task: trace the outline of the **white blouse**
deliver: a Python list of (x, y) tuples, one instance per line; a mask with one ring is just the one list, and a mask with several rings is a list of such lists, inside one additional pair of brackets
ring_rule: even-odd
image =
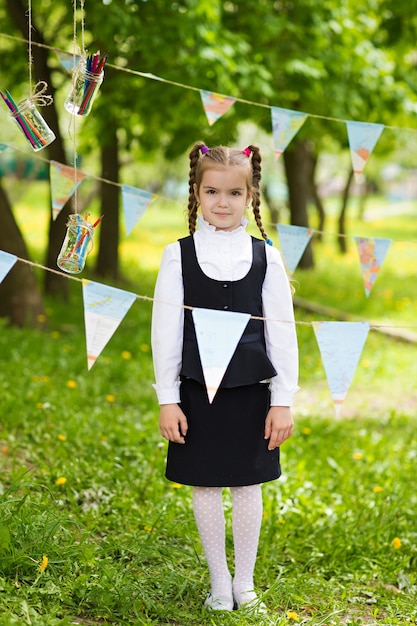
[[(153, 386), (156, 391), (159, 404), (180, 403), (179, 389), (183, 338), (184, 303), (181, 255), (179, 241), (167, 246), (164, 251), (155, 288), (152, 319), (152, 347), (156, 382)], [(298, 389), (298, 350), (292, 298), (289, 282), (279, 251), (273, 247), (266, 244), (267, 269), (262, 291), (263, 313), (267, 354), (277, 373), (270, 381), (271, 406), (291, 406), (294, 394)], [(217, 230), (200, 216), (197, 230), (194, 236), (197, 258), (202, 271), (210, 278), (217, 280), (234, 281), (242, 279), (249, 272), (252, 262), (252, 248), (251, 237), (246, 231), (247, 220), (243, 219), (239, 228), (232, 231)]]

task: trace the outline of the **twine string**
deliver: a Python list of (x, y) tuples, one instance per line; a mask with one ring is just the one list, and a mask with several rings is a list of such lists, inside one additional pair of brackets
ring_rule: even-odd
[(32, 45), (32, 7), (31, 0), (28, 0), (28, 57), (29, 79), (29, 93), (32, 94), (32, 66), (33, 62)]
[[(78, 201), (77, 178), (77, 152), (76, 129), (76, 117), (73, 113), (69, 122), (69, 136), (71, 137), (73, 145), (73, 160), (74, 182), (73, 207), (73, 212), (78, 215)], [(76, 94), (74, 78), (76, 73), (77, 42), (77, 0), (73, 0), (73, 76), (73, 105), (74, 111), (76, 104)], [(82, 54), (84, 54), (84, 42), (82, 42)], [(82, 13), (84, 7), (83, 0), (81, 0)], [(83, 31), (81, 36), (84, 37)], [(82, 16), (82, 24), (84, 20)], [(72, 130), (71, 127), (71, 122), (72, 124)]]
[(32, 102), (38, 106), (47, 106), (51, 105), (53, 101), (53, 97), (46, 93), (48, 86), (45, 81), (38, 81), (33, 89), (30, 89), (30, 98), (31, 102)]

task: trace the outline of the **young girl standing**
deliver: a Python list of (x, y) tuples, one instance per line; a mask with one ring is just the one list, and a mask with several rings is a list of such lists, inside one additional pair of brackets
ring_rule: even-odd
[[(155, 289), (152, 324), (152, 344), (156, 382), (154, 386), (160, 406), (160, 433), (169, 441), (166, 476), (170, 480), (193, 487), (193, 508), (210, 574), (211, 590), (204, 604), (210, 609), (230, 611), (243, 606), (264, 611), (265, 607), (258, 601), (253, 580), (262, 516), (261, 483), (277, 479), (280, 475), (279, 446), (292, 435), (293, 423), (290, 409), (298, 378), (298, 353), (290, 285), (278, 250), (269, 245), (260, 216), (261, 155), (258, 148), (252, 145), (242, 151), (221, 146), (210, 149), (199, 142), (190, 151), (188, 220), (190, 235), (165, 247)], [(192, 307), (251, 313), (251, 318), (240, 340), (212, 403), (208, 400), (191, 311)], [(225, 526), (222, 493), (224, 487), (230, 487), (232, 502), (232, 526), (234, 546), (234, 576), (232, 580), (226, 557)], [(246, 233), (245, 211), (250, 204), (263, 240), (252, 237)]]

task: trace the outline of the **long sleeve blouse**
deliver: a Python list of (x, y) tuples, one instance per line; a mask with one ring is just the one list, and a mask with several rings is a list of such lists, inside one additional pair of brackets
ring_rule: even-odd
[[(153, 386), (157, 394), (159, 404), (179, 403), (180, 376), (183, 339), (184, 309), (184, 296), (180, 244), (176, 242), (165, 247), (155, 288), (152, 321), (152, 348), (156, 382)], [(298, 350), (292, 298), (289, 282), (279, 251), (274, 247), (266, 245), (267, 268), (262, 291), (262, 297), (266, 347), (267, 354), (277, 373), (270, 381), (271, 406), (291, 406), (294, 394), (298, 389)], [(243, 219), (240, 226), (232, 231), (217, 230), (200, 217), (198, 227), (194, 237), (197, 258), (202, 271), (213, 280), (235, 281), (242, 279), (248, 272), (252, 263), (252, 250), (251, 237), (246, 231), (247, 220)]]

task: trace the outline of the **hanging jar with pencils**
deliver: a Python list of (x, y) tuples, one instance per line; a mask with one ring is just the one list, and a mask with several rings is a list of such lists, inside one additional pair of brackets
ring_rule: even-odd
[(71, 214), (68, 218), (66, 235), (57, 259), (57, 264), (60, 269), (68, 273), (77, 274), (83, 270), (85, 265), (87, 255), (93, 249), (93, 241), (94, 225), (86, 220), (82, 219), (80, 215), (76, 214)]
[(16, 123), (31, 147), (36, 152), (50, 145), (56, 139), (55, 135), (39, 112), (31, 98), (24, 99), (16, 103), (9, 91), (0, 94), (2, 98), (8, 107), (12, 118)]
[(86, 116), (91, 112), (93, 103), (103, 81), (104, 75), (104, 66), (107, 59), (107, 54), (101, 60), (99, 53), (81, 59), (73, 74), (72, 87), (65, 101), (64, 106), (67, 111), (73, 115), (80, 116)]

